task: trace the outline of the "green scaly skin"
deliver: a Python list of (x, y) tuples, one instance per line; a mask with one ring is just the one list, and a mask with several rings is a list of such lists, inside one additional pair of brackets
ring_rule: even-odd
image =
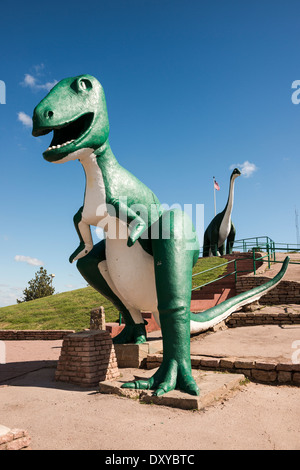
[[(199, 252), (199, 243), (193, 226), (186, 214), (179, 210), (163, 211), (157, 198), (152, 191), (119, 164), (113, 154), (108, 141), (109, 125), (105, 99), (103, 88), (95, 78), (89, 75), (83, 75), (65, 79), (58, 83), (36, 107), (33, 116), (33, 136), (40, 136), (55, 131), (49, 148), (42, 154), (48, 162), (62, 163), (71, 160), (87, 158), (93, 155), (97, 166), (101, 171), (105, 188), (105, 202), (114, 208), (117, 218), (125, 220), (130, 228), (127, 244), (131, 248), (137, 241), (147, 253), (153, 257), (158, 305), (163, 341), (163, 361), (161, 366), (151, 379), (126, 383), (123, 387), (155, 390), (155, 395), (161, 395), (176, 388), (193, 395), (199, 395), (199, 390), (192, 375), (190, 352), (190, 320), (203, 323), (203, 329), (207, 328), (206, 324), (226, 315), (226, 309), (231, 311), (243, 302), (249, 303), (256, 294), (256, 289), (249, 297), (237, 297), (236, 303), (233, 298), (230, 305), (224, 307), (222, 311), (210, 309), (207, 315), (191, 315), (190, 309), (192, 278), (192, 269), (198, 258)], [(132, 342), (141, 343), (146, 340), (145, 324), (135, 323), (130, 313), (122, 302), (109, 286), (98, 268), (99, 263), (106, 260), (106, 240), (102, 241), (93, 246), (89, 232), (90, 228), (83, 218), (84, 206), (74, 215), (74, 225), (79, 237), (79, 246), (70, 257), (70, 262), (77, 261), (78, 270), (90, 285), (113, 303), (125, 320), (125, 328), (114, 341), (120, 343)], [(136, 209), (137, 203), (146, 208), (146, 213)], [(167, 220), (169, 229), (168, 236), (163, 236)], [(155, 234), (160, 233), (160, 237), (151, 237), (153, 227)], [(151, 231), (149, 230), (150, 218), (147, 214), (151, 211)]]

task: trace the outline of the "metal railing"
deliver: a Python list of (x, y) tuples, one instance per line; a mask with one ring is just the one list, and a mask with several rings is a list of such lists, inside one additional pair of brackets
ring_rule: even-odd
[(236, 251), (240, 250), (240, 251), (244, 252), (253, 251), (251, 250), (256, 247), (257, 251), (265, 251), (268, 249), (266, 248), (273, 250), (275, 246), (275, 243), (270, 237), (266, 236), (261, 236), (257, 237), (254, 237), (237, 240), (234, 243), (234, 248)]
[(193, 291), (200, 288), (215, 282), (219, 280), (229, 276), (233, 274), (235, 274), (235, 280), (236, 282), (237, 272), (238, 272), (237, 269), (236, 264), (237, 260), (232, 260), (213, 267), (211, 268), (209, 268), (198, 273), (193, 274), (192, 277), (192, 278), (205, 273), (219, 268), (226, 265), (226, 266), (232, 263), (234, 263), (234, 271), (224, 275), (225, 276), (220, 276), (213, 280), (192, 288), (192, 292)]
[[(233, 271), (222, 276), (220, 276), (213, 280), (192, 288), (192, 291), (199, 289), (205, 286), (232, 275), (235, 275), (235, 281), (236, 283), (238, 273), (247, 272), (253, 272), (255, 276), (257, 270), (256, 266), (256, 262), (262, 260), (268, 262), (268, 268), (270, 269), (272, 263), (283, 263), (283, 260), (276, 260), (276, 251), (293, 252), (300, 252), (300, 245), (288, 243), (275, 243), (269, 236), (261, 236), (259, 237), (254, 237), (238, 240), (235, 241), (234, 246), (235, 251), (252, 252), (253, 269), (245, 271), (239, 270), (237, 268), (237, 262), (245, 259), (243, 258), (237, 258), (235, 259), (192, 275), (194, 277), (219, 268), (226, 265), (227, 266), (232, 263), (234, 263), (234, 269)], [(256, 256), (257, 252), (264, 252), (267, 254), (260, 256)], [(290, 260), (290, 264), (300, 264), (300, 262)]]
[[(255, 261), (261, 260), (267, 258), (268, 266), (270, 269), (271, 263), (283, 263), (283, 260), (276, 260), (276, 251), (291, 252), (300, 252), (300, 244), (282, 243), (275, 243), (271, 238), (267, 236), (262, 237), (255, 237), (239, 240), (234, 243), (234, 248), (237, 249), (242, 247), (244, 252), (250, 251), (250, 248), (253, 254), (253, 271), (256, 276), (256, 265)], [(256, 258), (254, 253), (258, 251), (266, 252), (266, 255)], [(290, 260), (289, 264), (300, 264), (299, 262)], [(252, 245), (254, 240), (254, 246)]]
[(276, 249), (277, 251), (281, 250), (285, 252), (300, 252), (300, 245), (292, 243), (280, 243), (276, 242), (267, 236), (263, 236), (259, 237), (255, 237), (237, 240), (234, 243), (234, 250), (242, 249), (243, 252), (247, 252), (254, 247), (259, 251), (267, 251), (263, 249), (267, 249), (268, 248), (274, 252)]

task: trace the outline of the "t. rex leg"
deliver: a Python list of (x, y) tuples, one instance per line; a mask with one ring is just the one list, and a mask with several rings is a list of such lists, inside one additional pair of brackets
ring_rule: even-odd
[(229, 234), (227, 238), (226, 247), (226, 254), (232, 254), (233, 247), (235, 239), (236, 230), (234, 225), (232, 222), (231, 227), (231, 229)]
[[(190, 352), (190, 311), (192, 268), (197, 260), (199, 252), (197, 238), (189, 218), (182, 212), (178, 210), (172, 210), (162, 215), (160, 222), (163, 229), (160, 239), (152, 240), (159, 314), (163, 339), (163, 361), (157, 372), (148, 380), (140, 380), (124, 384), (122, 388), (155, 389), (154, 394), (158, 396), (176, 388), (180, 389), (192, 395), (199, 395), (199, 390), (192, 375)], [(170, 233), (165, 234), (168, 228)]]
[(131, 312), (135, 315), (133, 320), (132, 314), (119, 297), (117, 292), (113, 290), (113, 285), (109, 285), (105, 277), (101, 274), (99, 266), (105, 263), (105, 240), (103, 240), (95, 245), (89, 254), (77, 261), (77, 268), (85, 280), (96, 290), (111, 302), (119, 312), (121, 312), (125, 322), (125, 327), (120, 334), (113, 338), (113, 342), (118, 343), (127, 343), (131, 342), (138, 343), (146, 342), (146, 335), (145, 326), (140, 314), (140, 322), (136, 322), (137, 318), (136, 312)]

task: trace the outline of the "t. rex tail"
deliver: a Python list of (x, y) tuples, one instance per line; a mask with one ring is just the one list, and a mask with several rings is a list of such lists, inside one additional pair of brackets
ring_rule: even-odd
[(228, 316), (239, 308), (243, 306), (258, 300), (270, 290), (274, 288), (282, 279), (286, 272), (290, 258), (286, 256), (280, 271), (274, 278), (260, 286), (258, 286), (248, 291), (244, 292), (222, 302), (222, 303), (203, 312), (197, 313), (191, 313), (190, 316), (191, 333), (200, 333), (216, 325), (227, 318)]

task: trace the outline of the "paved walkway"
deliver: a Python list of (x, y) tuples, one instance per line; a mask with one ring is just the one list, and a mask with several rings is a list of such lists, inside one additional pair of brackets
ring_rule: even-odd
[[(293, 264), (289, 263), (287, 271), (284, 276), (284, 280), (296, 281), (300, 282), (300, 258), (300, 253), (289, 253), (291, 254), (283, 253), (276, 253), (276, 261), (282, 261), (288, 256), (290, 257), (290, 261), (299, 263), (299, 264)], [(272, 278), (279, 272), (282, 266), (282, 263), (273, 263), (270, 269), (267, 269), (263, 275)]]
[(257, 326), (231, 328), (211, 334), (209, 334), (203, 338), (199, 336), (194, 338), (191, 342), (191, 355), (196, 356), (204, 356), (220, 358), (236, 357), (246, 360), (253, 360), (267, 362), (277, 361), (276, 362), (292, 363), (292, 357), (297, 347), (300, 351), (300, 325), (285, 325), (281, 326), (273, 325), (261, 325)]
[(62, 340), (58, 340), (54, 341), (5, 341), (6, 357), (6, 364), (0, 364), (0, 385), (3, 384), (8, 383), (10, 379), (21, 376), (30, 372), (42, 369), (49, 366), (56, 367), (56, 364), (59, 358), (62, 344)]

